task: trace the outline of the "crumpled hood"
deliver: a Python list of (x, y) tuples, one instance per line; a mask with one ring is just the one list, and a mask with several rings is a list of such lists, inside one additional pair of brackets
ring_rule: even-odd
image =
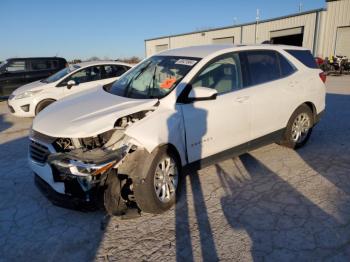
[(37, 115), (33, 122), (32, 128), (38, 132), (54, 137), (81, 138), (95, 136), (104, 132), (112, 129), (117, 119), (124, 116), (144, 110), (150, 109), (159, 100), (155, 99), (133, 99), (117, 96), (104, 91), (102, 87), (98, 87), (86, 92), (80, 93), (58, 101), (46, 108)]
[(38, 80), (39, 81), (32, 82), (28, 84), (26, 84), (20, 87), (13, 91), (12, 95), (18, 95), (27, 91), (32, 90), (40, 89), (40, 87), (47, 85), (47, 83), (43, 83)]

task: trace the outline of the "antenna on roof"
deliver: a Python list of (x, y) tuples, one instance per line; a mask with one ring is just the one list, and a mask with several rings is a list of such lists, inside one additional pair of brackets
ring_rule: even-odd
[(301, 1), (299, 4), (299, 13), (301, 13), (303, 9), (303, 5)]
[(260, 17), (260, 12), (258, 8), (256, 11), (256, 17), (255, 32), (255, 44), (257, 43), (258, 37), (258, 25)]

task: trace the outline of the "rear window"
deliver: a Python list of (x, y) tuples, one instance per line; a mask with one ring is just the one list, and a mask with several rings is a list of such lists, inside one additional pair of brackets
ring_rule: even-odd
[(34, 60), (30, 62), (32, 63), (31, 64), (32, 70), (45, 70), (50, 69), (50, 65), (49, 61), (45, 60)]
[(306, 50), (284, 50), (287, 52), (304, 64), (306, 66), (310, 68), (318, 68), (317, 64), (316, 64), (315, 60), (310, 51)]

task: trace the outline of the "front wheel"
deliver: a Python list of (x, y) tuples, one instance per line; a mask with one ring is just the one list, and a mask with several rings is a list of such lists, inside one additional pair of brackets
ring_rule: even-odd
[(176, 197), (180, 176), (180, 162), (175, 154), (167, 147), (162, 147), (158, 149), (153, 158), (149, 169), (147, 172), (146, 177), (140, 183), (134, 184), (135, 199), (140, 209), (144, 212), (158, 214), (162, 213), (171, 208), (176, 202)]
[(310, 137), (312, 132), (313, 122), (313, 114), (309, 107), (304, 104), (297, 109), (293, 114), (290, 119), (287, 125), (284, 135), (283, 140), (281, 144), (287, 147), (295, 149), (304, 146)]

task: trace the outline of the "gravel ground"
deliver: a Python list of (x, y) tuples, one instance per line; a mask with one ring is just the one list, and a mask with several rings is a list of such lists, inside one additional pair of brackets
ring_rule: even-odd
[(191, 260), (270, 261), (350, 261), (350, 76), (328, 78), (327, 112), (319, 125), (315, 128), (309, 143), (302, 149), (295, 151), (273, 144), (236, 158), (221, 162), (192, 174), (187, 174), (183, 182), (181, 195), (176, 207), (164, 214), (156, 216), (145, 214), (136, 219), (124, 220), (117, 217), (104, 219), (104, 212), (83, 213), (54, 206), (34, 187), (32, 172), (28, 169), (27, 158), (28, 130), (32, 119), (17, 119), (8, 114), (6, 103), (0, 102), (0, 261), (72, 261), (109, 260), (132, 261), (149, 260), (174, 261)]

